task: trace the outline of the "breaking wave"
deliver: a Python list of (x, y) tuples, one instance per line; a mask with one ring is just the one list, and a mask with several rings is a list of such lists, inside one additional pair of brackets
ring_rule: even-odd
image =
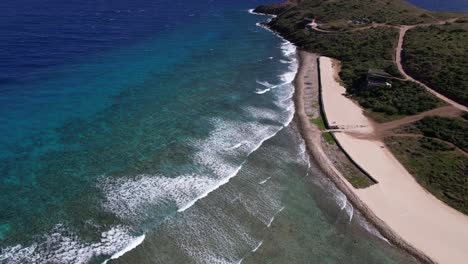
[(54, 227), (49, 234), (43, 236), (41, 241), (25, 247), (19, 245), (12, 247), (3, 248), (1, 252), (0, 259), (1, 263), (17, 264), (36, 263), (67, 263), (84, 264), (89, 262), (93, 257), (103, 255), (113, 255), (112, 258), (116, 258), (139, 245), (144, 240), (144, 236), (135, 237), (131, 235), (127, 227), (120, 226), (116, 226), (107, 231), (102, 233), (99, 241), (92, 243), (83, 242), (78, 236), (69, 230), (63, 225), (59, 224)]

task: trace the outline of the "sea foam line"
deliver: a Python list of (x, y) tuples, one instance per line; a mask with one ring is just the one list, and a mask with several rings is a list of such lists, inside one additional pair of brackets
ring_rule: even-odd
[[(280, 131), (283, 129), (281, 128), (276, 131), (259, 142), (247, 155), (245, 159), (237, 169), (232, 173), (228, 176), (224, 178), (216, 184), (190, 202), (176, 211), (181, 212), (182, 212), (186, 210), (192, 206), (199, 200), (205, 198), (210, 193), (214, 191), (224, 185), (228, 183), (232, 178), (236, 176), (243, 166), (247, 161), (249, 156), (254, 152), (260, 148), (264, 142), (273, 137)], [(290, 120), (289, 120), (287, 125), (284, 126), (286, 126), (290, 123), (292, 119)]]
[(265, 183), (271, 179), (271, 177), (269, 177), (264, 180), (258, 183), (261, 185), (265, 184)]
[(236, 176), (243, 166), (243, 164), (247, 161), (245, 161), (241, 163), (241, 164), (235, 171), (228, 176), (224, 178), (215, 185), (208, 189), (200, 195), (193, 200), (177, 210), (178, 212), (182, 212), (186, 210), (195, 204), (197, 201), (202, 199), (206, 197), (210, 193), (229, 182), (230, 179)]
[(103, 264), (105, 264), (111, 259), (116, 259), (122, 256), (128, 252), (134, 249), (138, 246), (144, 241), (145, 237), (145, 235), (144, 235), (137, 237), (131, 241), (121, 250), (112, 255), (110, 259), (104, 261)]
[(259, 90), (258, 89), (254, 92), (257, 94), (261, 94), (259, 95), (264, 94), (268, 92), (271, 91), (271, 88), (265, 88), (267, 89)]
[(263, 242), (264, 241), (260, 241), (258, 245), (251, 251), (254, 252), (255, 252), (262, 246)]
[(284, 206), (278, 210), (273, 216), (270, 220), (268, 224), (267, 223), (267, 227), (270, 227), (274, 220), (277, 215), (282, 212), (285, 208)]
[(233, 150), (238, 148), (245, 144), (245, 142), (241, 142), (241, 143), (236, 144), (230, 147), (226, 148), (226, 150)]
[[(288, 81), (275, 85), (270, 84), (267, 82), (262, 82), (257, 80), (256, 82), (268, 88), (261, 90), (262, 89), (258, 89), (254, 92), (258, 94), (263, 94), (272, 90), (272, 89), (276, 89), (276, 88), (287, 84), (291, 84), (291, 81)], [(289, 75), (289, 71), (281, 76), (283, 80), (284, 79), (288, 77), (284, 77), (284, 75)], [(265, 85), (265, 84), (269, 84), (269, 85)], [(289, 97), (288, 99), (290, 99)]]
[(70, 230), (65, 225), (58, 224), (50, 230), (47, 234), (43, 234), (39, 241), (27, 246), (17, 245), (12, 247), (2, 248), (0, 252), (0, 263), (18, 264), (29, 263), (70, 263), (83, 264), (88, 263), (94, 256), (111, 255), (116, 258), (124, 254), (138, 245), (144, 240), (144, 235), (136, 238), (131, 235), (127, 227), (119, 226), (115, 226), (108, 230), (102, 233), (100, 239), (91, 243), (82, 241), (79, 236)]
[[(277, 130), (272, 134), (262, 139), (247, 155), (245, 159), (237, 169), (232, 173), (207, 190), (190, 202), (176, 211), (181, 212), (186, 210), (195, 204), (199, 200), (205, 198), (210, 193), (214, 191), (224, 185), (228, 183), (232, 178), (236, 176), (251, 154), (257, 150), (267, 140), (273, 137), (280, 131), (285, 127), (289, 125), (292, 120), (294, 116), (294, 109), (287, 120), (283, 125), (283, 127)], [(284, 55), (289, 57), (295, 54), (296, 50), (295, 46), (290, 42), (282, 38), (284, 40), (283, 44), (281, 48)], [(293, 81), (295, 74), (297, 70), (297, 63), (292, 62), (293, 66), (291, 70), (291, 66), (290, 68), (291, 72), (287, 72), (281, 76), (287, 82), (276, 86), (290, 83)], [(292, 88), (292, 94), (295, 92)]]
[(249, 9), (248, 11), (250, 14), (264, 16), (268, 16), (274, 18), (278, 16), (272, 14), (268, 14), (256, 12), (254, 10), (256, 9)]

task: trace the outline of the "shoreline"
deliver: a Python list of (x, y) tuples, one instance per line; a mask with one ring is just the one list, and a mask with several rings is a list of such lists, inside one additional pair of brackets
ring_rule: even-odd
[[(360, 165), (371, 179), (377, 180), (377, 185), (357, 190), (346, 177), (347, 172), (341, 172), (330, 153), (326, 153), (327, 146), (323, 145), (321, 129), (309, 120), (311, 116), (308, 107), (311, 103), (310, 98), (310, 83), (303, 81), (308, 78), (306, 72), (307, 64), (315, 66), (314, 74), (318, 75), (318, 82), (313, 84), (319, 87), (319, 92), (316, 96), (320, 102), (318, 107), (322, 118), (326, 122), (328, 117), (324, 108), (322, 93), (322, 83), (318, 55), (302, 50), (298, 47), (296, 55), (299, 63), (297, 73), (293, 83), (295, 91), (294, 95), (295, 111), (294, 117), (311, 159), (315, 160), (319, 167), (364, 217), (370, 223), (392, 244), (421, 263), (463, 263), (468, 256), (468, 218), (439, 200), (420, 185), (386, 147), (384, 143), (374, 136), (375, 123), (366, 117), (360, 118), (363, 113), (359, 106), (355, 105), (360, 111), (346, 107), (344, 112), (338, 110), (343, 103), (349, 106), (348, 101), (332, 102), (332, 111), (335, 115), (331, 125), (345, 125), (335, 131), (331, 131), (336, 142), (340, 145), (341, 151), (351, 160)], [(328, 73), (335, 71), (335, 65), (325, 65), (325, 87), (333, 89), (341, 89), (339, 82)], [(358, 122), (358, 127), (350, 127), (348, 118)], [(281, 34), (264, 25), (264, 27), (275, 34)], [(345, 97), (340, 95), (333, 94), (332, 98)], [(369, 150), (364, 152), (358, 151), (363, 147)], [(431, 234), (433, 239), (427, 238), (425, 234)], [(384, 170), (378, 165), (383, 163)], [(332, 133), (344, 130), (344, 133)], [(315, 59), (307, 59), (312, 55)], [(351, 109), (351, 113), (346, 112)]]
[[(299, 130), (305, 142), (307, 150), (311, 158), (315, 160), (322, 171), (330, 178), (340, 191), (346, 195), (356, 209), (360, 211), (365, 218), (387, 239), (394, 245), (423, 263), (428, 263), (432, 264), (436, 262), (414, 246), (408, 243), (402, 238), (389, 226), (382, 220), (375, 215), (371, 210), (358, 196), (353, 190), (352, 186), (336, 168), (325, 153), (321, 145), (321, 131), (315, 125), (311, 124), (305, 110), (304, 85), (300, 80), (305, 76), (305, 67), (307, 63), (315, 63), (318, 70), (317, 55), (298, 49), (297, 54), (299, 64), (298, 69), (294, 83), (295, 91), (294, 95), (295, 109), (295, 117), (297, 121)], [(319, 70), (314, 74), (319, 74)], [(318, 83), (313, 85), (319, 85)]]

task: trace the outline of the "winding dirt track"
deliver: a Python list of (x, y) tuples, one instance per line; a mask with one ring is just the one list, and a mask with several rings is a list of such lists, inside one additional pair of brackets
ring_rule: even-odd
[(454, 107), (458, 109), (463, 111), (468, 112), (468, 108), (465, 106), (460, 104), (437, 92), (425, 84), (415, 79), (405, 72), (402, 63), (402, 54), (404, 38), (407, 31), (413, 28), (417, 27), (435, 25), (441, 25), (445, 23), (450, 23), (455, 21), (458, 19), (449, 19), (451, 20), (441, 21), (437, 23), (417, 25), (407, 26), (409, 25), (404, 25), (400, 27), (399, 26), (400, 30), (398, 44), (396, 49), (396, 53), (395, 60), (398, 68), (400, 72), (405, 78), (405, 79), (416, 83), (424, 87), (428, 91), (441, 100)]
[[(452, 106), (444, 106), (414, 115), (405, 117), (394, 121), (378, 124), (374, 124), (376, 134), (385, 134), (385, 132), (405, 125), (413, 123), (422, 119), (425, 117), (430, 116), (452, 117), (456, 117), (462, 114), (460, 110)], [(381, 136), (383, 135), (378, 135)]]
[(454, 18), (452, 19), (439, 21), (435, 23), (431, 23), (415, 25), (406, 25), (396, 26), (378, 23), (372, 23), (372, 25), (364, 27), (352, 29), (347, 31), (334, 31), (326, 30), (319, 28), (317, 23), (313, 19), (313, 22), (309, 24), (309, 27), (314, 30), (322, 33), (335, 34), (347, 32), (352, 32), (364, 30), (379, 27), (390, 27), (399, 29), (399, 37), (398, 42), (395, 53), (395, 62), (400, 72), (404, 78), (406, 80), (414, 82), (420, 85), (432, 94), (437, 97), (441, 100), (450, 105), (462, 111), (468, 112), (468, 107), (458, 103), (447, 97), (439, 93), (425, 84), (415, 79), (405, 72), (402, 63), (402, 54), (404, 39), (407, 31), (416, 27), (425, 27), (433, 25), (442, 25), (446, 23), (450, 23), (454, 22), (459, 18)]

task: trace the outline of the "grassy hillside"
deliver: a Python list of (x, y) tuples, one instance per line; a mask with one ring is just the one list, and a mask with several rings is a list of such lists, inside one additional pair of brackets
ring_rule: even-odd
[(435, 138), (446, 141), (453, 144), (464, 151), (468, 153), (468, 120), (461, 118), (448, 118), (444, 117), (430, 116), (431, 117), (426, 117), (419, 121), (415, 123), (402, 128), (399, 132), (408, 133), (418, 133), (422, 134), (427, 137)]
[(303, 0), (298, 3), (292, 4), (287, 7), (281, 15), (281, 20), (287, 20), (291, 23), (299, 22), (305, 18), (315, 18), (324, 24), (333, 23), (337, 25), (346, 26), (349, 21), (355, 21), (383, 23), (396, 25), (403, 24), (413, 24), (433, 22), (436, 21), (431, 12), (418, 8), (407, 2), (402, 0)]
[(362, 20), (397, 24), (400, 20), (406, 23), (422, 23), (434, 21), (430, 14), (403, 1), (363, 0), (365, 1), (349, 0), (306, 0), (296, 4), (290, 5), (281, 12), (276, 19), (272, 20), (269, 25), (298, 46), (313, 52), (340, 60), (342, 64), (340, 76), (349, 93), (355, 96), (362, 106), (368, 109), (372, 117), (377, 117), (378, 121), (385, 121), (431, 109), (439, 105), (436, 99), (423, 89), (409, 82), (396, 82), (392, 90), (383, 90), (377, 93), (359, 93), (357, 88), (365, 75), (370, 68), (382, 69), (396, 77), (400, 76), (393, 59), (398, 36), (398, 29), (390, 27), (380, 27), (354, 31), (345, 30), (334, 33), (323, 33), (306, 28), (307, 22), (304, 18), (319, 18), (324, 26), (330, 23), (342, 30), (346, 27), (355, 27), (355, 25), (348, 25), (347, 20)]
[(404, 62), (405, 68), (411, 75), (432, 87), (441, 93), (462, 104), (468, 105), (468, 20), (462, 20), (457, 23), (448, 24), (439, 26), (419, 27), (407, 32), (404, 44)]

